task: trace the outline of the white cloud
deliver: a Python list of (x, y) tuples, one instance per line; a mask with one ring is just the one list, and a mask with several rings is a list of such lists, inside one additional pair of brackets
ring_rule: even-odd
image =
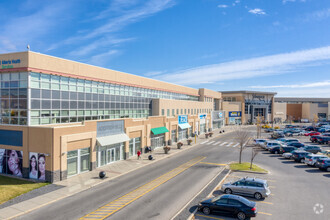
[(144, 74), (143, 75), (147, 77), (150, 77), (159, 75), (164, 73), (166, 71), (151, 71), (149, 72), (148, 72)]
[(229, 6), (227, 5), (218, 5), (219, 8), (227, 8)]
[(297, 2), (295, 1), (300, 2), (306, 2), (306, 0), (282, 0), (282, 3), (285, 4), (288, 2)]
[(202, 83), (212, 83), (235, 79), (251, 78), (279, 74), (283, 74), (294, 71), (303, 66), (312, 64), (316, 65), (320, 65), (319, 61), (330, 61), (330, 46), (306, 50), (304, 50), (288, 53), (279, 54), (261, 57), (215, 64), (193, 68), (169, 74), (164, 74), (154, 78), (164, 81), (186, 85), (197, 85)]
[(113, 56), (118, 54), (120, 52), (117, 50), (112, 50), (108, 51), (104, 53), (96, 55), (91, 57), (87, 63), (98, 66), (105, 66), (111, 57), (113, 57)]
[(322, 10), (316, 11), (307, 15), (304, 20), (306, 21), (315, 20), (322, 20), (327, 18), (330, 17), (330, 8), (326, 8), (328, 9), (324, 9)]
[[(162, 11), (175, 5), (175, 0), (151, 0), (145, 1), (131, 0), (116, 0), (111, 2), (107, 8), (94, 17), (94, 23), (102, 25), (96, 25), (94, 29), (86, 30), (82, 31), (76, 35), (68, 38), (58, 43), (51, 45), (47, 50), (53, 50), (65, 45), (69, 45), (86, 44), (78, 49), (69, 53), (72, 56), (81, 56), (93, 53), (99, 52), (103, 50), (108, 50), (113, 44), (113, 38), (117, 39), (113, 35), (130, 24), (138, 22), (147, 17)], [(119, 38), (119, 42), (116, 43), (117, 45), (134, 39), (134, 37), (130, 37), (128, 38)]]
[(294, 89), (284, 89), (276, 90), (277, 94), (277, 97), (307, 97), (314, 98), (312, 97), (319, 98), (330, 98), (330, 88), (328, 87), (324, 88), (317, 88), (306, 91), (306, 89), (298, 89), (300, 88)]
[(252, 9), (248, 11), (250, 13), (260, 15), (265, 15), (266, 14), (262, 9), (256, 8), (254, 9)]
[(27, 43), (31, 45), (31, 50), (37, 46), (34, 47), (34, 45), (39, 45), (40, 41), (39, 39), (49, 33), (49, 31), (54, 30), (65, 18), (65, 14), (67, 14), (69, 9), (72, 6), (69, 4), (63, 4), (49, 3), (44, 5), (43, 6), (41, 2), (37, 9), (33, 8), (31, 9), (32, 11), (23, 15), (17, 16), (13, 16), (13, 18), (9, 18), (1, 24), (0, 47), (0, 52), (6, 52), (21, 51), (26, 50)]
[[(330, 80), (328, 80), (324, 81), (311, 83), (300, 84), (282, 85), (263, 86), (249, 86), (249, 88), (258, 89), (276, 88), (306, 88), (323, 87), (327, 86), (326, 87), (330, 86)], [(330, 94), (329, 95), (330, 97)]]

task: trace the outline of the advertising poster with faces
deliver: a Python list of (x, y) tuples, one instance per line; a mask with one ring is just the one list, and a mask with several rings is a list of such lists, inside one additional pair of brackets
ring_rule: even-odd
[(5, 149), (0, 149), (0, 173), (12, 175), (20, 177), (22, 177), (22, 159), (23, 153), (24, 152), (20, 151)]
[(29, 173), (29, 178), (33, 179), (44, 180), (45, 180), (45, 155), (40, 153), (36, 153), (30, 152), (29, 157), (29, 168), (30, 166)]

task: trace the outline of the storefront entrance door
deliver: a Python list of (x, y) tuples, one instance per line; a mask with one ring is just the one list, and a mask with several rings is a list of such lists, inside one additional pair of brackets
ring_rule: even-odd
[(110, 148), (112, 149), (107, 149), (107, 164), (108, 164), (115, 161), (115, 148)]

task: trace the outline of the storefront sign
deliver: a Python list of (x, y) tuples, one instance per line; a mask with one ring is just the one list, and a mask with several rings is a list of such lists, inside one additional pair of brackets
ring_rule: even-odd
[(97, 122), (97, 137), (101, 137), (118, 134), (123, 133), (124, 133), (124, 121), (122, 120), (118, 120), (120, 121), (109, 121)]
[(254, 94), (252, 95), (253, 99), (259, 99), (260, 100), (265, 99), (265, 96), (261, 95), (258, 95)]
[(1, 69), (7, 69), (14, 68), (14, 64), (18, 64), (22, 62), (21, 61), (20, 59), (14, 59), (10, 60), (2, 60), (0, 61), (1, 65)]
[(229, 112), (229, 117), (241, 117), (241, 111), (231, 111), (233, 112)]
[(0, 144), (4, 145), (17, 146), (22, 147), (23, 145), (23, 133), (22, 131), (6, 130), (0, 130)]
[(188, 116), (186, 115), (179, 115), (178, 118), (178, 124), (181, 124), (188, 123)]
[(199, 114), (198, 117), (200, 120), (200, 124), (205, 124), (205, 119), (207, 115), (205, 114)]
[(219, 112), (218, 116), (220, 117), (218, 118), (223, 118), (223, 112)]

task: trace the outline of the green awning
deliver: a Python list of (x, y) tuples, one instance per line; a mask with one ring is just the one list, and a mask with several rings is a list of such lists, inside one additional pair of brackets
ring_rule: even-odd
[(152, 128), (151, 130), (154, 135), (156, 135), (168, 132), (170, 131), (165, 127), (159, 127), (157, 128)]

